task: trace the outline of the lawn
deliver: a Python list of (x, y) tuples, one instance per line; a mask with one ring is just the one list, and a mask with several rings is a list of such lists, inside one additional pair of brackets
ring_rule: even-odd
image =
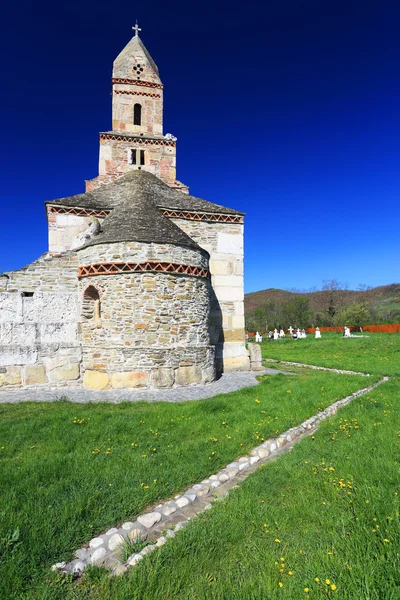
[(396, 334), (365, 334), (370, 337), (350, 338), (344, 338), (338, 333), (322, 333), (322, 339), (316, 340), (313, 335), (308, 335), (306, 339), (294, 340), (288, 337), (283, 339), (268, 341), (262, 344), (262, 351), (263, 357), (297, 362), (341, 369), (355, 370), (360, 372), (387, 375), (400, 374), (400, 336)]
[[(41, 599), (98, 596), (97, 584), (83, 592), (87, 576), (76, 585), (49, 575), (49, 567), (56, 561), (71, 558), (72, 552), (95, 535), (111, 526), (133, 517), (154, 502), (167, 498), (219, 469), (262, 441), (304, 420), (325, 406), (372, 382), (373, 378), (314, 372), (289, 376), (277, 375), (263, 378), (260, 386), (202, 401), (181, 404), (151, 403), (78, 405), (67, 402), (0, 404), (0, 599), (22, 598)], [(108, 573), (102, 573), (100, 586), (108, 584)]]
[[(400, 410), (399, 377), (393, 376), (389, 381), (370, 393), (354, 401), (335, 416), (322, 424), (317, 433), (297, 444), (291, 452), (260, 468), (224, 501), (215, 503), (211, 510), (197, 518), (164, 547), (151, 555), (121, 578), (112, 578), (100, 570), (91, 570), (79, 581), (60, 592), (59, 579), (50, 579), (46, 598), (121, 600), (205, 600), (209, 599), (250, 600), (292, 600), (337, 598), (343, 600), (397, 600), (400, 596)], [(349, 354), (349, 363), (345, 361), (337, 340), (327, 338), (320, 343), (310, 339), (303, 347), (302, 360), (332, 367), (353, 368), (382, 373), (396, 373), (400, 336), (375, 335), (364, 349), (364, 357), (359, 350)], [(298, 345), (271, 346), (267, 353), (281, 359), (299, 360)], [(386, 372), (376, 357), (388, 358)], [(325, 373), (324, 390), (330, 386), (330, 373)]]
[(57, 595), (57, 580), (52, 582), (48, 597), (83, 599), (154, 600), (174, 599), (185, 600), (227, 599), (232, 600), (293, 600), (337, 598), (341, 600), (397, 600), (400, 596), (400, 528), (399, 524), (400, 496), (399, 460), (400, 454), (400, 412), (398, 408), (398, 382), (393, 380), (345, 407), (336, 417), (324, 423), (314, 437), (305, 439), (289, 453), (255, 472), (225, 501), (214, 504), (213, 509), (197, 518), (164, 547), (148, 557), (125, 576), (113, 578), (94, 570), (69, 589), (65, 596)]

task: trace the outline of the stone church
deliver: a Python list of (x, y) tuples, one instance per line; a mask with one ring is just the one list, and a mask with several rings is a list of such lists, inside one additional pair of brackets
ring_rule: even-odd
[(223, 371), (249, 370), (244, 334), (243, 244), (243, 213), (190, 195), (188, 187), (176, 179), (176, 137), (163, 133), (163, 87), (157, 66), (141, 40), (136, 26), (135, 35), (114, 61), (112, 77), (112, 130), (100, 133), (99, 176), (86, 182), (86, 193), (46, 202), (49, 251), (25, 268), (0, 275), (0, 388), (6, 389), (28, 386), (58, 387), (81, 386), (90, 389), (125, 388), (161, 388), (211, 382)]

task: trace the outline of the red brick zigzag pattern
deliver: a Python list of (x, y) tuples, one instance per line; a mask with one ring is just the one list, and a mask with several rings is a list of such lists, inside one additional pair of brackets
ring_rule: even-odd
[(244, 221), (243, 217), (239, 215), (229, 215), (209, 213), (196, 213), (180, 211), (170, 210), (164, 210), (163, 215), (167, 217), (172, 217), (198, 221), (222, 222), (231, 223), (243, 223)]
[(52, 206), (48, 209), (50, 213), (65, 214), (71, 214), (83, 216), (89, 216), (104, 217), (108, 216), (110, 212), (109, 210), (87, 209), (74, 208), (60, 207), (56, 207)]
[(151, 139), (141, 138), (133, 134), (122, 135), (105, 133), (100, 135), (100, 139), (107, 140), (126, 141), (128, 142), (134, 138), (134, 142), (140, 145), (154, 145), (171, 146), (175, 146), (176, 144), (174, 141), (161, 139)]
[(163, 89), (163, 84), (158, 84), (158, 83), (140, 80), (135, 80), (120, 78), (112, 78), (112, 83), (115, 84), (124, 84), (142, 86), (148, 87), (152, 88)]
[(100, 275), (110, 275), (139, 272), (160, 272), (173, 274), (177, 274), (201, 277), (209, 279), (210, 275), (208, 270), (193, 266), (176, 263), (172, 263), (153, 261), (149, 261), (144, 263), (118, 262), (102, 263), (92, 264), (78, 267), (78, 278)]
[(127, 95), (132, 95), (145, 96), (155, 98), (161, 98), (161, 94), (146, 92), (136, 91), (118, 90), (114, 90), (114, 94), (117, 95), (122, 95), (120, 94)]

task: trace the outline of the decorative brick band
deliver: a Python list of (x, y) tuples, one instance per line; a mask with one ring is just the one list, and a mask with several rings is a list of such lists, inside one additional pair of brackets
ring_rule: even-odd
[(176, 143), (171, 140), (142, 138), (134, 135), (123, 135), (108, 133), (100, 133), (100, 139), (109, 140), (124, 141), (135, 140), (135, 143), (142, 145), (153, 145), (170, 146), (175, 147)]
[(51, 213), (64, 214), (71, 214), (85, 216), (105, 217), (109, 215), (110, 211), (109, 210), (87, 209), (74, 208), (50, 206), (48, 210), (50, 214)]
[(100, 275), (110, 275), (137, 272), (159, 272), (202, 277), (210, 279), (210, 274), (208, 270), (193, 266), (176, 263), (172, 263), (153, 261), (142, 263), (120, 262), (100, 263), (81, 266), (78, 269), (78, 278)]
[(237, 215), (215, 214), (213, 213), (207, 213), (191, 212), (171, 210), (163, 210), (163, 215), (167, 217), (181, 218), (183, 219), (199, 221), (219, 222), (234, 223), (243, 223), (244, 219), (243, 216)]
[(163, 89), (163, 84), (158, 84), (158, 83), (139, 80), (135, 80), (120, 78), (112, 78), (112, 83), (115, 84), (125, 84), (143, 86), (152, 88)]
[(124, 95), (132, 95), (145, 96), (155, 98), (161, 98), (161, 95), (156, 93), (145, 92), (137, 91), (136, 91), (114, 90), (114, 94), (117, 95), (123, 94)]

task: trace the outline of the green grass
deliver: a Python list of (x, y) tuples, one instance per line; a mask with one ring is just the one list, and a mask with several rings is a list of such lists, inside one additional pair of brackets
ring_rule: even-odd
[(262, 346), (263, 357), (298, 362), (320, 366), (330, 367), (384, 375), (400, 374), (400, 336), (396, 334), (364, 334), (370, 337), (356, 338), (343, 338), (339, 333), (322, 333), (322, 338), (316, 341), (314, 336), (309, 335), (306, 339), (294, 340), (287, 338), (280, 340), (265, 342)]
[[(70, 558), (74, 550), (100, 532), (124, 520), (132, 518), (150, 504), (170, 496), (216, 471), (260, 442), (302, 421), (324, 407), (371, 382), (365, 378), (315, 372), (287, 377), (280, 375), (265, 377), (257, 388), (250, 388), (203, 401), (181, 404), (152, 403), (79, 405), (66, 402), (6, 404), (0, 405), (0, 599), (75, 598), (80, 588), (56, 577), (48, 579), (49, 568), (54, 562)], [(108, 580), (108, 574), (102, 574), (102, 580)]]
[[(214, 504), (213, 509), (199, 517), (160, 550), (152, 554), (122, 578), (112, 578), (97, 571), (90, 572), (77, 584), (69, 589), (66, 598), (137, 600), (202, 600), (215, 599), (244, 600), (273, 599), (292, 600), (337, 598), (343, 600), (397, 600), (400, 596), (400, 487), (399, 468), (400, 446), (399, 380), (393, 380), (343, 409), (336, 417), (324, 423), (314, 437), (305, 439), (289, 453), (255, 472), (225, 501)], [(50, 588), (58, 598), (54, 581)]]

